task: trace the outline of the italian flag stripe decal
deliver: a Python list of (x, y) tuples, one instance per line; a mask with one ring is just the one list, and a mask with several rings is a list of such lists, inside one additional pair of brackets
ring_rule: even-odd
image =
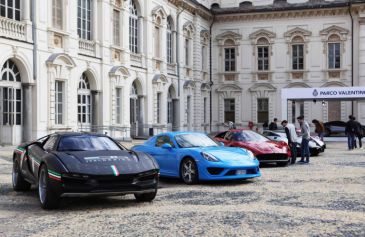
[(51, 170), (48, 170), (48, 172), (49, 178), (59, 181), (61, 181), (61, 174), (58, 173)]
[(112, 170), (115, 176), (119, 176), (120, 173), (119, 172), (116, 166), (115, 165), (111, 165)]

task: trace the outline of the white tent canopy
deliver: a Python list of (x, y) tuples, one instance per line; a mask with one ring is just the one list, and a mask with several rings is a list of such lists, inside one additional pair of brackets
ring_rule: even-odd
[(285, 88), (281, 90), (282, 114), (282, 118), (286, 118), (288, 116), (287, 111), (287, 106), (288, 100), (294, 100), (298, 101), (303, 100), (339, 100), (343, 101), (348, 100), (352, 101), (359, 100), (365, 100), (365, 87), (327, 87), (323, 88)]

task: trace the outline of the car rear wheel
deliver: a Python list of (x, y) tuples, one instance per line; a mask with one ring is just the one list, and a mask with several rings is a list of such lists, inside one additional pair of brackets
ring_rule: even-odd
[(138, 202), (150, 202), (154, 200), (156, 196), (157, 192), (157, 188), (155, 191), (150, 193), (134, 194), (135, 197)]
[(187, 159), (184, 159), (181, 165), (180, 172), (181, 177), (183, 181), (187, 184), (194, 184), (198, 183), (198, 168), (194, 160), (190, 158), (185, 158)]
[(51, 191), (50, 186), (49, 178), (48, 174), (48, 170), (46, 165), (42, 165), (42, 166), (39, 173), (38, 188), (39, 200), (42, 208), (45, 209), (53, 209), (58, 208), (60, 199), (59, 195), (58, 195)]
[(20, 167), (18, 161), (16, 160), (14, 160), (12, 172), (12, 181), (13, 189), (16, 191), (27, 191), (30, 189), (31, 185), (30, 183), (25, 180), (21, 173)]

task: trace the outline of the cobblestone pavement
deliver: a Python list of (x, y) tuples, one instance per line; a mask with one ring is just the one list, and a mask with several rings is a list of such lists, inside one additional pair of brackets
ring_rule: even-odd
[(158, 194), (154, 202), (141, 204), (136, 202), (133, 196), (101, 198), (82, 198), (64, 199), (60, 210), (46, 212), (39, 207), (36, 190), (24, 193), (17, 193), (12, 190), (10, 153), (0, 148), (0, 236), (365, 236), (365, 150), (346, 151), (344, 143), (329, 143), (326, 152), (317, 157), (313, 157), (309, 165), (297, 165), (281, 168), (270, 166), (262, 167), (262, 178), (246, 181), (205, 183), (192, 186), (183, 185), (179, 180), (162, 180)]

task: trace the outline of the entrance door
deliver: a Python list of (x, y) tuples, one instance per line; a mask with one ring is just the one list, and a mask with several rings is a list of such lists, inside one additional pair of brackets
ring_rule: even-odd
[(22, 142), (22, 129), (21, 125), (22, 121), (21, 114), (22, 106), (22, 102), (21, 97), (22, 99), (21, 89), (9, 87), (0, 87), (0, 143), (5, 144), (17, 144)]
[(291, 114), (292, 123), (295, 124), (297, 120), (295, 119), (299, 116), (304, 115), (304, 102), (302, 101), (295, 101), (297, 102), (292, 102), (292, 116)]
[(92, 119), (92, 109), (91, 95), (90, 84), (88, 79), (85, 73), (83, 73), (79, 81), (78, 94), (78, 119), (79, 129), (82, 131), (91, 131)]
[(231, 122), (235, 123), (235, 99), (224, 99), (224, 122)]
[(140, 100), (136, 97), (132, 98), (131, 96), (130, 101), (130, 113), (131, 131), (131, 137), (133, 138), (138, 136), (139, 135), (138, 130), (139, 132), (139, 106)]

